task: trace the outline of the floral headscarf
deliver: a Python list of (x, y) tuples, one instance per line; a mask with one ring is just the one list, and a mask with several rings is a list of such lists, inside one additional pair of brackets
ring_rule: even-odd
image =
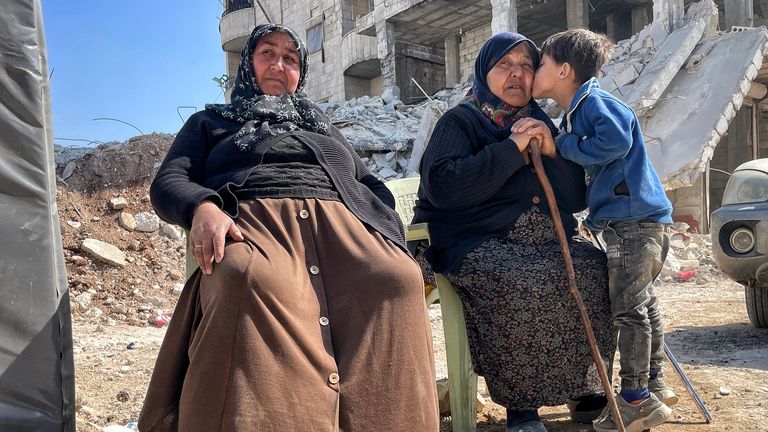
[(491, 92), (486, 79), (488, 73), (500, 59), (521, 43), (528, 43), (534, 64), (534, 69), (538, 68), (540, 57), (538, 49), (532, 41), (517, 33), (509, 32), (502, 32), (493, 36), (486, 41), (482, 47), (475, 62), (473, 87), (461, 103), (480, 113), (480, 117), (484, 119), (485, 128), (495, 134), (505, 131), (508, 133), (511, 127), (517, 120), (531, 115), (532, 105), (537, 103), (532, 99), (527, 106), (515, 107), (505, 102)]
[[(330, 121), (321, 109), (301, 92), (304, 86), (308, 67), (308, 54), (306, 46), (299, 36), (289, 27), (279, 24), (270, 23), (257, 26), (251, 34), (241, 53), (240, 63), (231, 96), (231, 104), (207, 104), (206, 109), (214, 112), (227, 119), (243, 123), (242, 127), (235, 135), (235, 145), (242, 151), (250, 151), (265, 138), (300, 129), (328, 135), (330, 128)], [(294, 41), (299, 55), (301, 69), (296, 93), (279, 96), (265, 95), (256, 82), (252, 61), (252, 54), (260, 39), (266, 35), (275, 31), (287, 33)]]

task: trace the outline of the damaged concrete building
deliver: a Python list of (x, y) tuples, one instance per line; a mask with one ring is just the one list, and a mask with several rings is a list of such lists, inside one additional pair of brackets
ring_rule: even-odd
[(762, 109), (768, 81), (768, 62), (764, 62), (768, 0), (703, 0), (697, 3), (686, 0), (639, 1), (635, 0), (478, 0), (225, 0), (220, 26), (222, 47), (226, 54), (228, 76), (234, 76), (239, 59), (239, 52), (254, 25), (269, 21), (286, 23), (305, 37), (309, 48), (311, 77), (305, 91), (318, 102), (336, 102), (368, 95), (398, 98), (407, 104), (419, 103), (439, 90), (464, 82), (471, 74), (475, 56), (483, 42), (494, 32), (519, 31), (539, 43), (551, 34), (568, 28), (585, 27), (607, 34), (613, 41), (620, 41), (614, 60), (605, 70), (603, 85), (632, 105), (640, 115), (648, 141), (649, 152), (675, 205), (675, 217), (708, 231), (708, 213), (718, 207), (729, 172), (742, 162), (768, 154), (768, 114)]

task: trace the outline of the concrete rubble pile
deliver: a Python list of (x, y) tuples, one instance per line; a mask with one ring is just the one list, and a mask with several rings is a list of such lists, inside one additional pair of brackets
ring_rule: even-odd
[(692, 232), (687, 224), (682, 222), (676, 222), (670, 226), (668, 233), (670, 238), (670, 247), (658, 282), (688, 282), (702, 285), (712, 280), (714, 275), (719, 274), (719, 270), (712, 255), (711, 235)]
[[(116, 197), (108, 202), (108, 213), (118, 215), (114, 228), (127, 246), (123, 248), (95, 238), (87, 237), (78, 243), (77, 247), (65, 249), (65, 260), (72, 265), (69, 278), (73, 313), (79, 317), (108, 325), (115, 325), (117, 321), (139, 326), (147, 323), (160, 327), (167, 324), (173, 304), (155, 294), (165, 290), (174, 299), (181, 293), (185, 276), (177, 264), (183, 260), (185, 244), (184, 233), (180, 227), (162, 222), (154, 212), (138, 212), (134, 214), (125, 197)], [(135, 274), (124, 279), (131, 292), (104, 296), (110, 282), (108, 277), (99, 277), (94, 285), (83, 277), (83, 272), (99, 268), (106, 275), (113, 275), (125, 270), (128, 265), (142, 269), (146, 274)], [(66, 220), (68, 229), (78, 230), (85, 225), (82, 221)], [(147, 275), (156, 273), (153, 286), (148, 286)], [(157, 256), (149, 256), (147, 250), (164, 251)], [(100, 223), (101, 217), (96, 217), (86, 224)]]
[(464, 96), (469, 88), (469, 84), (460, 84), (451, 89), (443, 90), (434, 95), (431, 99), (417, 105), (405, 105), (398, 99), (390, 96), (378, 97), (363, 96), (346, 101), (321, 103), (320, 105), (329, 116), (333, 124), (338, 127), (355, 149), (372, 172), (384, 181), (394, 179), (412, 176), (418, 171), (418, 163), (436, 122), (442, 114)]
[(718, 9), (712, 0), (704, 0), (690, 4), (685, 11), (682, 1), (662, 0), (653, 2), (654, 18), (653, 22), (631, 38), (617, 43), (612, 59), (603, 69), (604, 76), (600, 79), (601, 87), (621, 98), (635, 110), (640, 118), (649, 155), (667, 190), (692, 185), (711, 159), (714, 150), (747, 95), (768, 51), (768, 32), (763, 28), (745, 28), (740, 31), (718, 32)]

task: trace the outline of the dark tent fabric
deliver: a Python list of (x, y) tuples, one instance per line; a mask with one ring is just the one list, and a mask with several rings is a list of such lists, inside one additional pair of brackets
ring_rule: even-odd
[(56, 202), (56, 188), (53, 158), (47, 60), (40, 0), (2, 0), (0, 7), (0, 432), (75, 431), (74, 398), (74, 369), (72, 353), (71, 319)]

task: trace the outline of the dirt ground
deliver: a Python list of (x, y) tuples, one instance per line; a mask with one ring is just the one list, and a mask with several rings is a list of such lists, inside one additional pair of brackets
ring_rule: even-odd
[[(111, 424), (124, 425), (137, 419), (165, 329), (152, 325), (156, 315), (173, 313), (184, 270), (184, 242), (154, 233), (130, 232), (120, 227), (117, 221), (120, 211), (111, 209), (108, 204), (110, 198), (125, 197), (129, 204), (125, 211), (134, 214), (151, 210), (147, 194), (148, 178), (171, 139), (164, 136), (146, 136), (147, 142), (125, 147), (135, 157), (126, 159), (122, 153), (108, 153), (80, 159), (74, 173), (58, 191), (58, 204), (72, 305), (77, 401), (77, 424), (79, 432), (96, 432)], [(669, 368), (665, 377), (682, 399), (675, 408), (674, 420), (655, 429), (661, 431), (768, 431), (768, 330), (756, 330), (748, 323), (742, 286), (728, 280), (715, 270), (696, 281), (660, 284), (656, 290), (662, 300), (668, 344), (714, 417), (713, 424), (706, 424), (675, 373)], [(113, 244), (128, 255), (128, 264), (121, 269), (101, 263), (79, 249), (84, 238), (94, 238)], [(591, 431), (591, 426), (571, 423), (565, 406), (543, 408), (540, 413), (550, 431)], [(478, 416), (478, 431), (489, 432), (504, 431), (504, 409), (490, 402)], [(444, 347), (439, 307), (432, 305), (433, 337), (438, 378), (446, 376)], [(450, 431), (450, 418), (444, 418), (442, 430)], [(481, 380), (480, 393), (489, 398)], [(127, 163), (138, 164), (125, 170)]]
[[(749, 325), (744, 304), (743, 288), (716, 274), (705, 286), (692, 283), (670, 283), (659, 285), (658, 292), (663, 301), (668, 344), (714, 417), (713, 424), (706, 424), (677, 376), (670, 370), (667, 374), (668, 381), (682, 398), (675, 408), (675, 421), (654, 429), (660, 431), (768, 431), (768, 331), (757, 330)], [(157, 352), (160, 346), (165, 330), (151, 326), (134, 326), (118, 321), (113, 325), (94, 324), (77, 316), (73, 325), (78, 401), (81, 407), (78, 413), (78, 431), (83, 432), (97, 431), (107, 424), (124, 424), (137, 419)], [(542, 417), (550, 431), (590, 431), (590, 426), (570, 423), (565, 406), (542, 408)], [(478, 416), (478, 431), (503, 431), (504, 410), (491, 402)], [(440, 320), (435, 318), (434, 345), (436, 355), (438, 375), (445, 376), (444, 351)], [(442, 430), (450, 431), (450, 418), (444, 418)], [(437, 307), (433, 305), (432, 316), (437, 315)], [(481, 382), (481, 394), (485, 390)]]

